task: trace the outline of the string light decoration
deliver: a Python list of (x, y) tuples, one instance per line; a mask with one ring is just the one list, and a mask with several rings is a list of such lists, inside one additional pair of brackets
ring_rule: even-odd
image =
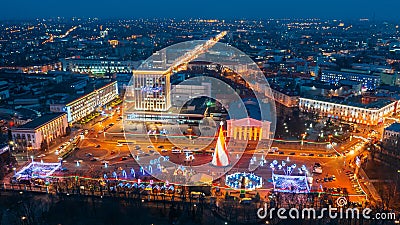
[(253, 189), (261, 188), (263, 184), (262, 177), (256, 175), (252, 173), (239, 172), (237, 173), (231, 174), (226, 176), (226, 179), (225, 184), (230, 187), (236, 189), (255, 190)]

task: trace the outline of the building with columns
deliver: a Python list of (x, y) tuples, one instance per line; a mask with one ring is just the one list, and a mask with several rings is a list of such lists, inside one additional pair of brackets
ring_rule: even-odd
[(238, 140), (264, 140), (271, 139), (270, 134), (271, 134), (270, 129), (271, 122), (267, 121), (260, 121), (255, 119), (249, 118), (244, 118), (242, 119), (232, 119), (227, 121), (227, 137), (230, 137), (231, 139)]

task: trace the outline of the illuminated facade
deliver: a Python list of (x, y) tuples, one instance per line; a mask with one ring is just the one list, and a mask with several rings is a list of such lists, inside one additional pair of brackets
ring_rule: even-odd
[(267, 121), (260, 121), (250, 118), (244, 118), (238, 120), (232, 119), (227, 121), (227, 136), (234, 139), (241, 140), (263, 140), (270, 139), (269, 134), (270, 136), (270, 128), (271, 122)]
[(44, 146), (48, 146), (52, 141), (58, 137), (65, 135), (68, 125), (66, 113), (56, 113), (52, 114), (44, 115), (38, 118), (19, 127), (12, 128), (12, 137), (17, 149), (26, 150), (38, 150)]
[(95, 74), (116, 73), (131, 73), (134, 67), (135, 62), (131, 61), (124, 61), (105, 59), (89, 59), (71, 58), (61, 59), (63, 71), (70, 71), (76, 73), (90, 73)]
[(132, 76), (131, 83), (127, 91), (127, 98), (133, 102), (133, 110), (144, 111), (167, 111), (171, 106), (171, 98), (170, 94), (171, 90), (170, 77), (170, 72), (166, 71), (135, 71)]
[(96, 109), (105, 105), (113, 100), (118, 97), (118, 86), (116, 81), (108, 84), (85, 95), (65, 104), (54, 104), (50, 105), (50, 111), (55, 112), (67, 112), (67, 118), (69, 123), (74, 123), (87, 116), (91, 113), (95, 111)]
[(329, 82), (330, 84), (339, 85), (339, 81), (344, 80), (356, 81), (361, 83), (364, 90), (372, 90), (379, 86), (381, 82), (381, 79), (379, 75), (372, 74), (366, 73), (360, 73), (362, 72), (357, 73), (351, 72), (337, 71), (323, 70), (321, 74), (321, 81), (325, 82)]
[(372, 125), (376, 125), (383, 122), (385, 118), (391, 116), (393, 113), (398, 111), (397, 102), (383, 100), (379, 100), (372, 104), (357, 105), (352, 103), (351, 101), (345, 102), (334, 101), (331, 99), (321, 99), (317, 100), (308, 98), (300, 98), (299, 105), (299, 109), (304, 112), (318, 113), (320, 116), (329, 117), (359, 124)]
[(287, 107), (297, 107), (298, 105), (299, 100), (299, 96), (293, 96), (287, 95), (278, 91), (271, 89), (274, 97), (275, 101)]

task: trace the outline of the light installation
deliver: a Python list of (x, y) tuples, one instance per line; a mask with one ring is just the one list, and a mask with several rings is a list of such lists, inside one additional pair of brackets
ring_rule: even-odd
[(230, 187), (236, 189), (255, 190), (253, 189), (261, 188), (263, 184), (262, 177), (256, 175), (252, 173), (239, 172), (237, 173), (231, 174), (226, 176), (225, 184)]
[(304, 164), (298, 169), (296, 164), (289, 165), (286, 161), (282, 161), (280, 165), (276, 159), (269, 165), (272, 170), (272, 182), (274, 187), (274, 191), (280, 192), (301, 193), (308, 193), (310, 190), (310, 186), (308, 182), (308, 178), (307, 176), (308, 172)]
[(49, 163), (35, 162), (31, 162), (30, 164), (24, 167), (13, 176), (17, 179), (21, 179), (42, 178), (46, 178), (52, 175), (56, 170), (60, 169), (61, 165), (61, 163)]
[(226, 146), (225, 139), (223, 133), (223, 129), (222, 127), (223, 123), (222, 121), (220, 125), (219, 133), (216, 146), (211, 164), (215, 166), (221, 167), (228, 166), (230, 163), (229, 155)]

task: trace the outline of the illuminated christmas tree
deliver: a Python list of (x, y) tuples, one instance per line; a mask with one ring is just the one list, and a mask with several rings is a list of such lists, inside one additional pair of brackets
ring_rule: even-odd
[(228, 166), (230, 164), (229, 155), (227, 150), (224, 136), (223, 131), (223, 126), (222, 128), (223, 123), (221, 121), (221, 127), (220, 125), (219, 133), (216, 146), (213, 157), (212, 161), (212, 165), (220, 167)]

